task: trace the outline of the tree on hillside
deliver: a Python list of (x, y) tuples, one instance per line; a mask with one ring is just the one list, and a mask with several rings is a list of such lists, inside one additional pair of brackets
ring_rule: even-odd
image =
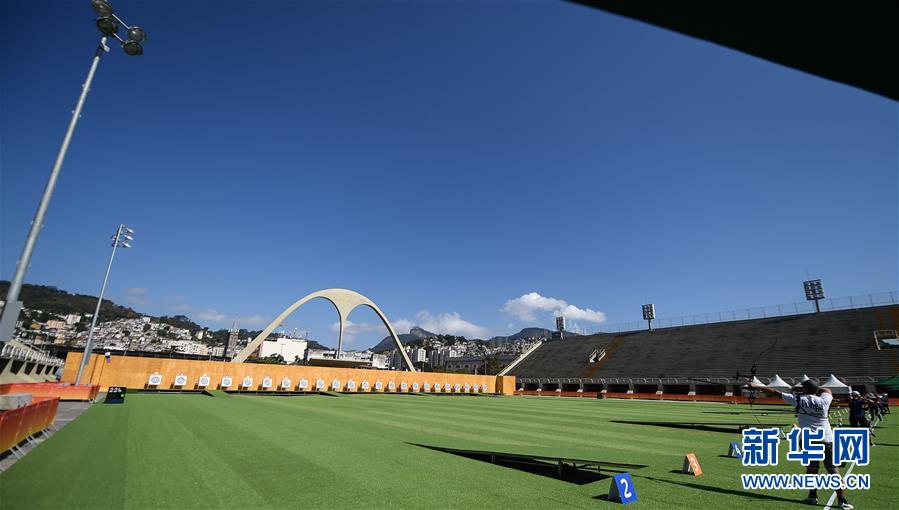
[(281, 354), (276, 353), (266, 357), (262, 358), (251, 357), (246, 360), (246, 362), (254, 363), (267, 364), (279, 364), (283, 365), (287, 363), (286, 362)]
[(412, 364), (416, 367), (416, 369), (422, 372), (434, 372), (433, 368), (428, 362), (424, 361), (420, 361)]
[(485, 364), (485, 373), (488, 375), (495, 375), (499, 373), (501, 369), (500, 365), (495, 356), (491, 355), (486, 357)]

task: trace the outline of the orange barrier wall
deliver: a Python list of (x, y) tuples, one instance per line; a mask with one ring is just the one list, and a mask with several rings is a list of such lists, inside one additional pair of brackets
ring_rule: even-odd
[(55, 420), (59, 398), (37, 397), (29, 405), (0, 413), (0, 452), (4, 452), (21, 443), (24, 439), (37, 433), (52, 425)]
[[(199, 378), (207, 374), (211, 379), (208, 389), (220, 389), (237, 390), (246, 375), (253, 379), (253, 390), (261, 390), (261, 383), (266, 376), (272, 379), (272, 390), (278, 390), (282, 379), (287, 376), (292, 381), (292, 391), (297, 391), (297, 383), (304, 377), (309, 383), (308, 391), (314, 391), (314, 384), (320, 378), (324, 380), (328, 391), (334, 379), (341, 381), (341, 391), (348, 380), (354, 380), (358, 391), (363, 380), (368, 381), (373, 393), (376, 381), (381, 381), (386, 392), (389, 382), (394, 382), (399, 393), (402, 381), (407, 383), (411, 392), (413, 383), (451, 384), (487, 386), (487, 393), (501, 393), (510, 395), (514, 392), (515, 380), (513, 376), (499, 376), (420, 372), (373, 370), (308, 366), (278, 365), (124, 356), (112, 356), (108, 364), (102, 355), (92, 354), (81, 380), (99, 386), (103, 392), (110, 386), (124, 386), (128, 388), (146, 388), (150, 375), (157, 372), (164, 378), (158, 389), (176, 389), (173, 385), (176, 376), (183, 374), (188, 377), (188, 382), (182, 389), (196, 389)], [(74, 381), (83, 353), (69, 352), (66, 359), (63, 375), (63, 381)], [(232, 376), (233, 384), (225, 389), (219, 387), (223, 376)]]
[(93, 385), (80, 385), (76, 386), (68, 383), (10, 383), (8, 384), (0, 384), (0, 394), (21, 393), (26, 393), (30, 394), (34, 397), (55, 397), (61, 400), (90, 400), (96, 397), (99, 392), (99, 386)]
[(497, 376), (497, 389), (496, 393), (499, 393), (507, 395), (512, 395), (515, 391), (516, 381), (514, 376)]

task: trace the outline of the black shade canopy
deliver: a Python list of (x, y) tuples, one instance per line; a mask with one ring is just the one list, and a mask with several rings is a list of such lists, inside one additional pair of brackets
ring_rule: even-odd
[(899, 1), (850, 2), (801, 0), (785, 2), (759, 1), (716, 1), (702, 0), (688, 1), (654, 0), (569, 0), (574, 2), (628, 17), (714, 43), (789, 67), (866, 90), (899, 101), (899, 75), (896, 71), (899, 53)]

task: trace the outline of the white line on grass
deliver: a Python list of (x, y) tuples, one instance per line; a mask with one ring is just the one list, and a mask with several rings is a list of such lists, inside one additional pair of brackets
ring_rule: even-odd
[(599, 400), (622, 401), (639, 402), (662, 403), (693, 404), (714, 404), (729, 405), (729, 402), (701, 401), (671, 400), (649, 399), (633, 399), (613, 397), (606, 397), (602, 399), (591, 399), (588, 397), (566, 397), (553, 397), (556, 398), (567, 398), (589, 400)]
[[(834, 491), (828, 501), (823, 510), (829, 510), (834, 502), (837, 495), (837, 491)], [(852, 462), (848, 469), (843, 477), (848, 476), (856, 465), (856, 463)]]

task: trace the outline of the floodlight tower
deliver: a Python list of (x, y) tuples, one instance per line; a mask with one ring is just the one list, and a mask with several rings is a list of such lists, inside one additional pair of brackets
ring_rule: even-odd
[[(120, 42), (125, 53), (131, 56), (143, 55), (142, 42), (146, 39), (147, 33), (139, 26), (129, 26), (115, 14), (111, 5), (107, 0), (91, 0), (92, 6), (97, 15), (96, 26), (102, 34), (69, 124), (34, 217), (21, 255), (17, 263), (16, 271), (9, 287), (0, 321), (0, 343), (10, 340), (14, 335), (16, 322), (23, 303), (18, 299), (25, 275), (51, 199), (64, 160), (72, 137), (94, 77), (102, 53), (110, 51), (106, 43), (109, 36), (113, 37)], [(127, 40), (118, 35), (119, 24), (126, 29)]]
[(131, 248), (130, 241), (133, 241), (134, 230), (121, 223), (112, 237), (112, 249), (108, 264), (98, 299), (97, 305), (93, 316), (91, 325), (85, 346), (85, 350), (82, 358), (76, 378), (75, 384), (79, 385), (85, 367), (89, 360), (93, 346), (93, 338), (100, 310), (117, 248)]
[(643, 304), (642, 309), (643, 319), (648, 322), (648, 329), (651, 333), (652, 329), (652, 320), (655, 319), (655, 311), (654, 304)]
[(815, 302), (816, 313), (820, 313), (819, 301), (825, 298), (822, 282), (819, 278), (814, 280), (803, 281), (806, 299)]
[(564, 316), (559, 316), (555, 318), (556, 327), (558, 334), (559, 339), (564, 339), (565, 324), (565, 320)]

